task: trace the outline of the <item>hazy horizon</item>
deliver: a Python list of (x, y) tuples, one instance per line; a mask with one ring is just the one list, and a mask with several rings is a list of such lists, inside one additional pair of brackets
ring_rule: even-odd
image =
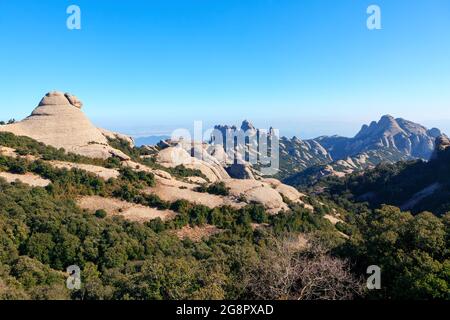
[[(346, 137), (354, 137), (360, 130), (363, 125), (369, 125), (373, 121), (378, 122), (383, 115), (381, 115), (377, 118), (369, 121), (359, 123), (320, 120), (314, 124), (315, 129), (309, 130), (302, 129), (302, 124), (305, 124), (305, 121), (299, 121), (298, 124), (299, 130), (290, 130), (276, 125), (276, 122), (269, 124), (270, 120), (263, 122), (255, 122), (250, 119), (245, 119), (228, 122), (207, 122), (203, 123), (203, 131), (213, 128), (216, 125), (236, 125), (238, 128), (244, 120), (249, 120), (257, 129), (268, 129), (272, 127), (280, 130), (280, 135), (285, 136), (290, 138), (295, 136), (302, 139), (309, 139), (316, 138), (320, 136), (329, 136), (336, 135)], [(122, 127), (111, 128), (119, 132), (125, 133), (135, 138), (141, 138), (153, 136), (170, 136), (173, 131), (181, 128), (189, 130), (191, 132), (193, 131), (194, 123), (186, 123), (185, 125), (181, 124), (178, 126), (169, 127), (165, 130), (161, 130), (160, 128), (153, 129), (148, 127), (137, 127), (131, 128)], [(426, 121), (426, 123), (421, 123), (420, 121), (409, 119), (400, 116), (392, 115), (395, 118), (402, 118), (419, 124), (424, 126), (428, 129), (436, 128), (440, 129), (442, 133), (446, 134), (450, 131), (446, 131), (443, 126), (435, 125), (432, 123), (439, 123), (439, 121)]]
[[(372, 118), (366, 118), (359, 120), (329, 119), (299, 119), (291, 120), (290, 125), (286, 126), (280, 125), (280, 119), (267, 119), (258, 121), (254, 121), (250, 118), (233, 119), (213, 121), (215, 120), (203, 121), (203, 131), (213, 128), (216, 125), (235, 125), (239, 127), (244, 120), (250, 121), (256, 128), (263, 129), (268, 129), (272, 127), (280, 130), (280, 135), (285, 136), (290, 138), (294, 136), (303, 139), (310, 139), (322, 136), (329, 136), (336, 135), (346, 137), (353, 137), (358, 133), (363, 125), (368, 125), (373, 121), (378, 122), (384, 114), (380, 114)], [(111, 122), (107, 121), (102, 117), (92, 117), (89, 108), (84, 105), (82, 109), (86, 115), (96, 126), (110, 130), (126, 134), (135, 138), (154, 136), (170, 136), (173, 131), (181, 128), (186, 129), (192, 132), (194, 125), (194, 121), (201, 121), (200, 119), (176, 123), (168, 124), (165, 119), (161, 119), (161, 123), (147, 125), (142, 122), (138, 122), (131, 124), (127, 123), (126, 116), (119, 122)], [(386, 113), (396, 118), (402, 118), (419, 124), (424, 126), (428, 129), (437, 128), (447, 135), (450, 131), (450, 119), (426, 120), (408, 118), (398, 114)], [(7, 117), (0, 118), (0, 120), (7, 121), (13, 118), (17, 121), (24, 120), (38, 104), (38, 101), (24, 115), (16, 116), (12, 115)], [(281, 123), (285, 123), (289, 120), (285, 120)]]

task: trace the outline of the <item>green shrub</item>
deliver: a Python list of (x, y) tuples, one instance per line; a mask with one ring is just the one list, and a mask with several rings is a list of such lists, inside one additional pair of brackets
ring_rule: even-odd
[(205, 185), (201, 185), (194, 190), (198, 192), (208, 193), (216, 195), (228, 196), (230, 194), (229, 190), (230, 189), (226, 187), (225, 183), (221, 181), (222, 182), (217, 182), (209, 185), (209, 186)]
[(200, 177), (208, 181), (208, 179), (200, 170), (187, 168), (186, 167), (182, 165), (181, 165), (176, 166), (176, 167), (168, 169), (168, 172), (177, 177)]
[(105, 210), (101, 209), (95, 211), (95, 216), (98, 218), (105, 218), (107, 216), (107, 212)]

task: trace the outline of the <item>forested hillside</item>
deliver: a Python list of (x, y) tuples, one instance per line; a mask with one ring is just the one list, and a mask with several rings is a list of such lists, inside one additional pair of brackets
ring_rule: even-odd
[(397, 206), (404, 210), (410, 210), (414, 213), (425, 211), (430, 211), (437, 215), (442, 215), (450, 211), (450, 148), (443, 147), (442, 142), (437, 144), (436, 154), (428, 163), (420, 160), (390, 164), (382, 164), (371, 170), (368, 170), (362, 174), (352, 174), (343, 179), (329, 178), (316, 185), (316, 189), (325, 187), (326, 192), (335, 199), (344, 198), (358, 202), (368, 202), (371, 207), (378, 207), (382, 204), (388, 204)]
[[(322, 197), (307, 197), (314, 211), (294, 203), (289, 203), (289, 210), (270, 216), (261, 205), (253, 204), (238, 209), (225, 206), (210, 208), (185, 201), (168, 202), (142, 191), (154, 183), (153, 174), (123, 168), (115, 159), (97, 160), (66, 153), (28, 138), (1, 133), (0, 145), (15, 149), (20, 157), (0, 156), (0, 171), (21, 175), (31, 173), (52, 181), (45, 187), (31, 187), (19, 182), (8, 183), (0, 177), (0, 299), (288, 299), (420, 298), (449, 298), (450, 264), (448, 258), (450, 231), (450, 215), (439, 218), (426, 213), (414, 217), (391, 207), (375, 210), (346, 203), (338, 205)], [(95, 195), (123, 200), (162, 210), (170, 209), (177, 213), (175, 218), (167, 221), (157, 219), (142, 223), (129, 221), (120, 216), (110, 216), (101, 211), (82, 210), (77, 204), (77, 197)], [(48, 164), (46, 160), (63, 160), (75, 163), (88, 163), (120, 170), (120, 176), (106, 180), (80, 169), (58, 169)], [(208, 225), (216, 227), (220, 232), (197, 241), (177, 236), (176, 232), (188, 225), (193, 228)], [(368, 291), (365, 287), (366, 267), (372, 264), (379, 265), (383, 271), (383, 290)], [(77, 264), (81, 269), (81, 290), (66, 289), (66, 267)], [(112, 144), (137, 159), (144, 150), (125, 146), (124, 142), (117, 141)], [(331, 214), (342, 217), (335, 225), (325, 218)]]
[[(335, 228), (320, 214), (315, 214), (297, 205), (292, 205), (291, 211), (270, 217), (260, 205), (251, 205), (239, 210), (227, 207), (213, 209), (183, 201), (171, 203), (163, 201), (156, 196), (143, 194), (140, 190), (153, 183), (152, 175), (121, 168), (120, 177), (105, 181), (90, 173), (80, 170), (55, 169), (46, 163), (44, 159), (70, 160), (76, 163), (93, 162), (109, 167), (118, 166), (113, 160), (94, 160), (74, 155), (69, 155), (60, 150), (45, 146), (28, 138), (2, 133), (0, 139), (2, 145), (18, 149), (22, 156), (32, 155), (39, 159), (31, 161), (26, 158), (0, 157), (0, 171), (21, 174), (32, 172), (52, 181), (46, 188), (33, 188), (19, 182), (9, 184), (0, 178), (0, 228), (1, 298), (64, 299), (224, 299), (251, 298), (254, 271), (260, 263), (262, 255), (271, 250), (271, 243), (287, 239), (295, 245), (299, 242), (294, 238), (301, 232), (310, 232), (312, 237), (324, 237), (337, 243), (342, 241)], [(119, 217), (107, 217), (103, 212), (91, 212), (77, 207), (76, 200), (79, 195), (97, 195), (116, 198), (162, 209), (170, 208), (178, 213), (175, 219), (165, 222), (158, 219), (145, 223), (131, 222)], [(187, 225), (201, 226), (207, 224), (213, 225), (223, 231), (199, 243), (177, 237), (174, 232)], [(65, 286), (66, 268), (71, 265), (77, 265), (82, 269), (82, 290), (70, 291)], [(346, 270), (351, 267), (343, 261), (341, 267)], [(325, 256), (332, 260), (328, 247)]]

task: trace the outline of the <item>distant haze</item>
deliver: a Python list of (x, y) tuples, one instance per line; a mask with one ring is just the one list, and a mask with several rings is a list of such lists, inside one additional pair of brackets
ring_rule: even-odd
[[(373, 120), (378, 121), (381, 115), (367, 121), (358, 122), (330, 121), (324, 121), (320, 119), (308, 121), (299, 121), (297, 125), (290, 123), (284, 126), (275, 121), (270, 125), (270, 120), (260, 121), (253, 121), (249, 119), (257, 128), (268, 129), (272, 127), (279, 129), (281, 136), (291, 137), (295, 136), (302, 139), (309, 139), (321, 136), (328, 136), (337, 135), (347, 137), (354, 137), (359, 131), (364, 124), (370, 124)], [(166, 127), (166, 131), (150, 130), (123, 127), (113, 128), (111, 129), (131, 135), (136, 140), (138, 145), (145, 144), (155, 144), (164, 138), (168, 138), (174, 129), (184, 128), (193, 133), (193, 122), (184, 126), (175, 127), (171, 130)], [(409, 119), (400, 115), (393, 116), (403, 118), (422, 124), (429, 129), (434, 128), (438, 128), (444, 133), (450, 132), (450, 121), (439, 120), (433, 121), (420, 121), (420, 119)], [(230, 122), (217, 120), (214, 124), (205, 124), (204, 130), (212, 128), (217, 124), (240, 125), (243, 119)]]

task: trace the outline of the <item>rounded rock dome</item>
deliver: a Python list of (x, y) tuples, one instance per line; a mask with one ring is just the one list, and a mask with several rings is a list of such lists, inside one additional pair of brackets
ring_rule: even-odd
[(81, 109), (82, 105), (83, 105), (81, 101), (75, 96), (68, 93), (65, 93), (57, 91), (53, 91), (48, 93), (40, 100), (39, 106), (60, 105), (70, 105), (78, 108)]

